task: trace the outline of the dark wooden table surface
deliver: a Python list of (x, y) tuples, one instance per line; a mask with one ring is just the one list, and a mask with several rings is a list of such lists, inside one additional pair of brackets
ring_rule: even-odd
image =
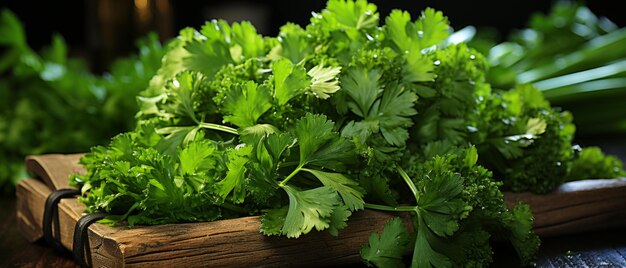
[[(606, 230), (569, 236), (548, 238), (542, 239), (543, 243), (540, 249), (537, 267), (626, 267), (626, 228), (620, 229)], [(16, 225), (16, 210), (14, 197), (0, 197), (0, 267), (57, 267), (61, 268), (68, 267), (77, 267), (70, 257), (57, 254), (42, 242), (30, 243), (21, 236)], [(515, 267), (515, 256), (511, 249), (503, 245), (495, 244), (495, 258), (494, 267)]]

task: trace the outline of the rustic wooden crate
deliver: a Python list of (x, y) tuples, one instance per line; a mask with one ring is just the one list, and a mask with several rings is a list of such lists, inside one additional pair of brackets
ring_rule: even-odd
[[(350, 263), (358, 263), (360, 245), (365, 244), (371, 231), (380, 231), (386, 221), (395, 215), (388, 213), (367, 210), (354, 213), (347, 228), (341, 231), (338, 237), (331, 236), (325, 232), (313, 232), (298, 239), (290, 239), (283, 237), (266, 237), (259, 233), (259, 217), (248, 217), (211, 222), (140, 226), (131, 229), (126, 227), (112, 227), (96, 223), (89, 227), (90, 253), (94, 267), (203, 267), (211, 266), (228, 267), (269, 266), (337, 266)], [(564, 184), (556, 192), (546, 195), (536, 195), (525, 193), (504, 193), (507, 204), (512, 205), (522, 201), (530, 204), (535, 216), (535, 229), (540, 236), (554, 236), (626, 225), (626, 179), (571, 182)], [(26, 159), (27, 169), (37, 175), (38, 179), (27, 179), (17, 185), (18, 224), (23, 235), (31, 242), (43, 238), (42, 222), (45, 200), (53, 189), (70, 188), (67, 177), (72, 173), (85, 171), (78, 162), (82, 154), (68, 155), (51, 155), (31, 156)], [(75, 199), (62, 199), (59, 204), (60, 240), (66, 248), (71, 249), (75, 223), (82, 215), (84, 206)]]

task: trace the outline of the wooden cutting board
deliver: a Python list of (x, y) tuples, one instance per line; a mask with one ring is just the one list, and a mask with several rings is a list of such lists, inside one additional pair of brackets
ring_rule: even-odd
[[(268, 237), (259, 233), (259, 217), (248, 217), (211, 222), (140, 226), (132, 229), (125, 227), (112, 227), (96, 223), (89, 227), (90, 253), (93, 267), (202, 267), (213, 266), (226, 267), (279, 266), (314, 267), (359, 263), (360, 245), (365, 244), (371, 231), (380, 231), (386, 221), (396, 215), (389, 213), (368, 210), (355, 213), (350, 219), (350, 224), (335, 238), (324, 232), (313, 232), (298, 239), (290, 239), (283, 237)], [(506, 203), (512, 205), (522, 201), (530, 204), (535, 216), (535, 230), (541, 236), (555, 236), (626, 225), (626, 179), (594, 180), (566, 183), (553, 193), (546, 195), (536, 195), (525, 193), (505, 193)], [(74, 172), (86, 172), (78, 162), (82, 154), (64, 155), (51, 155), (31, 156), (26, 159), (26, 168), (40, 179), (26, 179), (17, 185), (17, 215), (20, 231), (31, 242), (43, 238), (42, 224), (44, 204), (48, 195), (55, 189), (70, 188), (67, 177)], [(60, 240), (66, 248), (71, 249), (75, 223), (80, 218), (85, 207), (75, 199), (62, 199), (59, 204)]]

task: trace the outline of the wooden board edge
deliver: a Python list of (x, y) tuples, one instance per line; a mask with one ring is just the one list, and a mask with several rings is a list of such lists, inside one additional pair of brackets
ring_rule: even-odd
[(59, 189), (72, 188), (69, 184), (69, 176), (73, 173), (84, 173), (85, 171), (83, 167), (79, 163), (78, 165), (79, 159), (85, 154), (47, 154), (45, 155), (30, 155), (25, 158), (24, 163), (27, 170), (43, 180), (52, 189)]

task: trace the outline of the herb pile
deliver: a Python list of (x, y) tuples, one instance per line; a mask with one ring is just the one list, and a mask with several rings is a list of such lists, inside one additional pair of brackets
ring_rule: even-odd
[(82, 189), (81, 201), (87, 205), (87, 213), (107, 211), (106, 223), (136, 225), (202, 221), (261, 214), (261, 233), (296, 238), (315, 229), (337, 235), (355, 211), (368, 209), (410, 212), (412, 228), (405, 227), (400, 219), (392, 219), (380, 234), (373, 233), (360, 252), (365, 263), (381, 267), (404, 266), (403, 255), (411, 250), (410, 266), (486, 266), (492, 261), (490, 239), (495, 236), (509, 239), (524, 264), (532, 260), (540, 242), (531, 229), (533, 220), (529, 207), (521, 204), (512, 209), (506, 209), (500, 188), (548, 192), (570, 175), (571, 163), (579, 157), (571, 142), (574, 132), (570, 114), (552, 108), (537, 89), (523, 84), (509, 91), (492, 90), (484, 78), (488, 67), (484, 57), (464, 44), (453, 44), (447, 39), (451, 31), (447, 18), (433, 9), (425, 9), (419, 18), (412, 18), (408, 12), (395, 10), (381, 22), (375, 6), (365, 1), (330, 0), (325, 10), (314, 14), (306, 28), (286, 23), (277, 37), (262, 37), (248, 21), (230, 25), (220, 20), (209, 21), (199, 30), (186, 28), (167, 46), (161, 67), (141, 96), (136, 130), (116, 136), (108, 146), (96, 146), (81, 161), (89, 173), (72, 177), (72, 183)]
[(155, 35), (138, 41), (139, 53), (124, 59), (120, 59), (113, 63), (110, 72), (101, 76), (91, 74), (84, 62), (76, 59), (69, 59), (67, 55), (67, 47), (61, 36), (54, 35), (50, 46), (39, 54), (28, 46), (24, 29), (15, 15), (8, 10), (3, 10), (0, 16), (0, 46), (3, 50), (0, 60), (0, 190), (4, 193), (12, 192), (14, 183), (26, 176), (23, 164), (25, 155), (51, 153), (75, 153), (87, 151), (92, 146), (105, 143), (113, 136), (121, 132), (133, 129), (135, 122), (133, 116), (138, 110), (135, 97), (146, 86), (159, 67), (164, 52)]

